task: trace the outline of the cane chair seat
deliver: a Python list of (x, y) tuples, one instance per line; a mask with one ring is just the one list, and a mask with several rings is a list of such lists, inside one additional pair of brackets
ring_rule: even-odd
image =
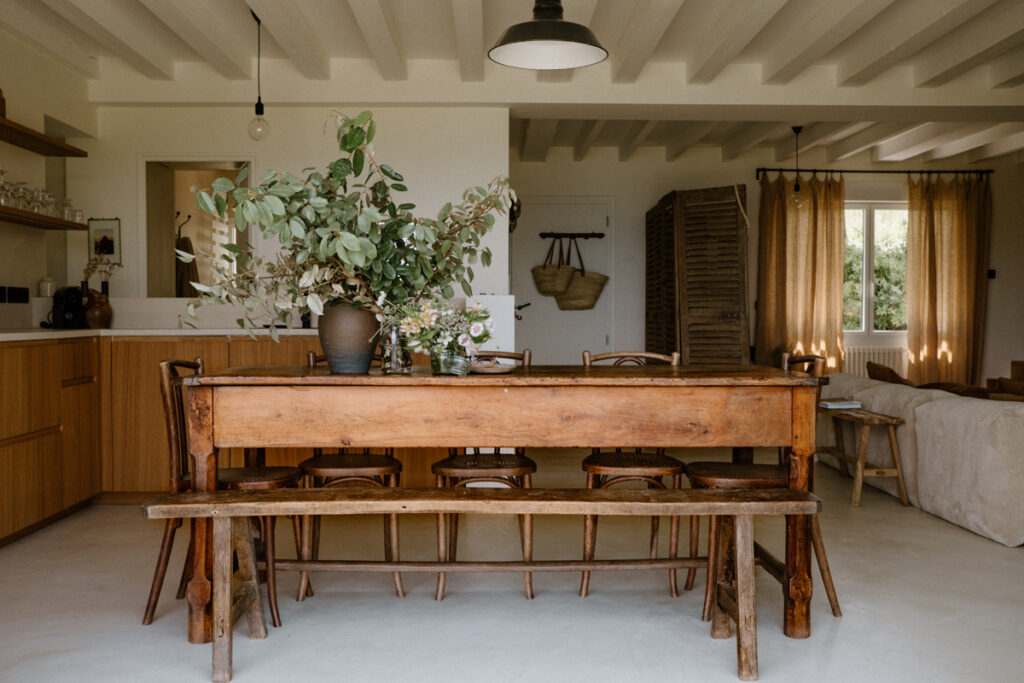
[(707, 461), (709, 462), (695, 462), (687, 464), (687, 476), (695, 488), (787, 488), (789, 484), (789, 472), (786, 466), (763, 464), (750, 464)]
[(230, 490), (262, 490), (297, 486), (303, 472), (296, 467), (280, 466), (244, 467), (219, 469), (217, 479), (219, 488)]
[(479, 448), (471, 452), (457, 452), (431, 466), (432, 474), (448, 477), (467, 478), (520, 477), (535, 473), (537, 468), (536, 463), (519, 450), (514, 453), (502, 453), (497, 448), (492, 452), (481, 452)]
[(687, 471), (686, 465), (675, 458), (665, 455), (661, 449), (648, 452), (623, 449), (617, 449), (613, 451), (599, 451), (591, 454), (583, 460), (582, 467), (587, 473), (620, 477), (625, 476), (656, 477), (680, 475)]

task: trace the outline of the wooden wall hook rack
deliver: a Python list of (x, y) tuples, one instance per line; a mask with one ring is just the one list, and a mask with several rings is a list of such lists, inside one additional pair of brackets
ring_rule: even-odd
[(599, 239), (604, 238), (604, 233), (594, 232), (543, 232), (538, 235), (542, 239), (564, 239), (588, 239), (592, 238)]

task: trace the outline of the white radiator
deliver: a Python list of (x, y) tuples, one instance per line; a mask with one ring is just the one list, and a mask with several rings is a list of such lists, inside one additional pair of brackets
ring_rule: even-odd
[(845, 349), (844, 372), (864, 377), (868, 376), (865, 364), (869, 361), (890, 367), (902, 376), (906, 377), (907, 363), (907, 350), (902, 347), (886, 347), (863, 346), (859, 347), (849, 347)]

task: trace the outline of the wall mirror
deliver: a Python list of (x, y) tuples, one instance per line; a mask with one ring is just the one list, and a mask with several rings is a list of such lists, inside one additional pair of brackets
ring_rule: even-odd
[(177, 259), (175, 249), (194, 253), (198, 250), (216, 255), (224, 252), (222, 244), (235, 241), (235, 228), (233, 222), (223, 222), (201, 211), (196, 204), (191, 188), (197, 186), (208, 189), (217, 177), (234, 178), (247, 161), (146, 161), (146, 270), (147, 274), (146, 293), (148, 297), (194, 297), (196, 292), (189, 282), (212, 283), (209, 265), (198, 260), (186, 265)]

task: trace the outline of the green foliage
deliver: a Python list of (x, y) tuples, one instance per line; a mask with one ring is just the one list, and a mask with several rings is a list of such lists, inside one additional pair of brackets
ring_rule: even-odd
[(385, 306), (399, 305), (442, 292), (450, 295), (456, 282), (468, 295), (473, 274), (470, 265), (479, 257), (486, 265), (492, 257), (488, 249), (480, 249), (480, 239), (494, 223), (494, 213), (504, 212), (515, 196), (506, 177), (497, 177), (487, 185), (466, 189), (459, 204), (446, 203), (435, 219), (413, 216), (411, 203), (396, 204), (391, 193), (406, 191), (402, 175), (390, 166), (377, 162), (368, 146), (377, 132), (370, 111), (351, 118), (336, 113), (337, 139), (342, 156), (329, 164), (323, 173), (310, 169), (305, 178), (270, 170), (252, 187), (238, 186), (247, 177), (244, 169), (234, 181), (219, 177), (209, 190), (193, 188), (200, 209), (227, 221), (233, 206), (235, 226), (241, 231), (251, 224), (261, 230), (265, 241), (278, 240), (281, 249), (273, 259), (265, 259), (247, 244), (226, 244), (228, 255), (215, 259), (204, 253), (199, 257), (209, 259), (217, 282), (189, 305), (190, 318), (198, 305), (211, 302), (236, 304), (244, 310), (243, 326), (262, 324), (264, 316), (288, 324), (294, 309), (321, 314), (325, 305), (343, 301), (381, 314)]

